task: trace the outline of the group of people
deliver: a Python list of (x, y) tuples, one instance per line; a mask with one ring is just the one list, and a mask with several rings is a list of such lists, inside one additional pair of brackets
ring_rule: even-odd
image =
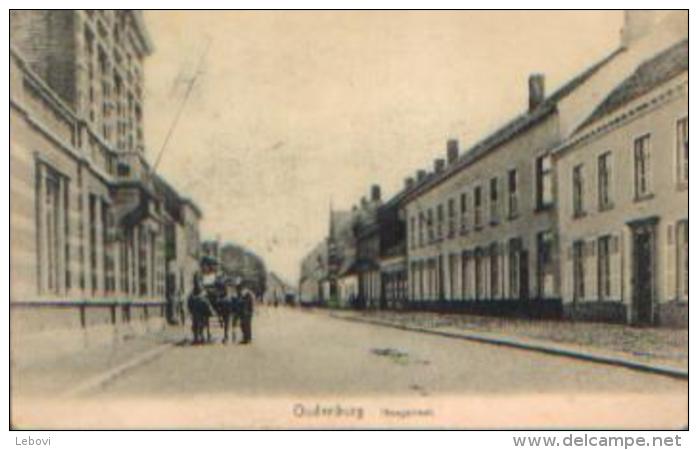
[(207, 341), (211, 341), (210, 322), (211, 317), (217, 317), (224, 331), (223, 342), (228, 342), (230, 328), (232, 332), (232, 342), (235, 342), (235, 329), (239, 323), (242, 335), (241, 344), (249, 344), (252, 339), (252, 319), (254, 307), (254, 295), (251, 290), (244, 287), (241, 280), (228, 277), (213, 276), (205, 280), (198, 272), (194, 278), (193, 288), (188, 298), (187, 304), (190, 314), (192, 325), (193, 342), (197, 344)]

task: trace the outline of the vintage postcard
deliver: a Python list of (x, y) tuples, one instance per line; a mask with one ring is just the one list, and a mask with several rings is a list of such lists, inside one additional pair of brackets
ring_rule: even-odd
[(9, 25), (11, 428), (15, 430), (244, 429), (311, 429), (680, 430), (688, 428), (688, 12), (684, 10), (366, 10), (10, 10)]

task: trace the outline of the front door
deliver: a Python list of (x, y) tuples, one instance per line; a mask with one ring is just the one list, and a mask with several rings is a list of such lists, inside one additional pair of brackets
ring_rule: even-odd
[(632, 265), (633, 271), (632, 279), (633, 287), (633, 323), (640, 325), (651, 325), (654, 321), (654, 312), (656, 277), (656, 255), (655, 248), (656, 222), (647, 222), (632, 226), (633, 246), (633, 261)]

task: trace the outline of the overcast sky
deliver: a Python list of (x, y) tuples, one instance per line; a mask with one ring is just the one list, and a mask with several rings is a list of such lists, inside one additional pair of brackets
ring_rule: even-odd
[(330, 200), (336, 209), (348, 209), (368, 192), (371, 183), (380, 183), (385, 199), (396, 192), (418, 168), (431, 168), (433, 158), (444, 156), (447, 138), (458, 138), (464, 148), (527, 107), (527, 78), (532, 71), (545, 73), (547, 93), (617, 47), (623, 13), (619, 12), (189, 12), (146, 11), (145, 18), (156, 49), (146, 62), (145, 129), (149, 160), (154, 160), (202, 55), (203, 65), (181, 119), (157, 169), (181, 191), (195, 200), (205, 213), (200, 227), (204, 238), (217, 236), (247, 246), (264, 258), (269, 268), (296, 284), (301, 257), (327, 234)]

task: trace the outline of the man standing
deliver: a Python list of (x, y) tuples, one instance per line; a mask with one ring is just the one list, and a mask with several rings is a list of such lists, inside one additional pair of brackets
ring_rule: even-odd
[(243, 340), (239, 343), (244, 344), (248, 344), (252, 338), (252, 331), (251, 324), (254, 306), (253, 305), (254, 301), (252, 293), (249, 290), (245, 290), (242, 295), (242, 299), (240, 307), (240, 317), (241, 329), (243, 336)]

